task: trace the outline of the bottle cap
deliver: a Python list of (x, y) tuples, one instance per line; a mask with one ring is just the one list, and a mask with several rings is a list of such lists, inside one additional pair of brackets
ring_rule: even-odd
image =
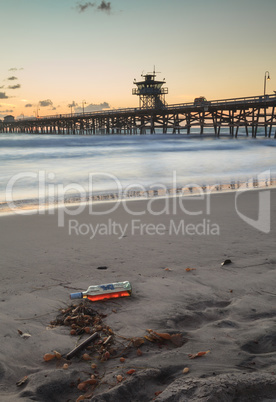
[(70, 295), (70, 299), (81, 299), (83, 297), (82, 292), (77, 292), (79, 293), (71, 293)]

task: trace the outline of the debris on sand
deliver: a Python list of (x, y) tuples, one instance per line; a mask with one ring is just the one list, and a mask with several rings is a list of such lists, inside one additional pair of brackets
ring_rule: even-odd
[(229, 259), (226, 259), (225, 261), (221, 263), (222, 266), (227, 265), (232, 263), (233, 262)]
[(23, 385), (24, 384), (28, 381), (28, 376), (24, 376), (23, 378), (16, 382), (16, 384), (18, 387)]
[(195, 354), (190, 354), (188, 355), (190, 359), (192, 359), (203, 356), (209, 353), (211, 351), (209, 350), (207, 351), (199, 352)]
[[(77, 304), (73, 304), (67, 308), (61, 310), (55, 320), (51, 321), (50, 326), (52, 328), (59, 326), (63, 326), (68, 327), (68, 333), (75, 337), (76, 335), (86, 337), (81, 343), (68, 353), (63, 355), (56, 351), (44, 355), (44, 362), (57, 361), (57, 366), (67, 371), (70, 365), (77, 363), (80, 367), (80, 372), (83, 373), (83, 364), (89, 364), (89, 368), (93, 370), (87, 379), (79, 379), (75, 385), (79, 391), (85, 392), (80, 398), (84, 398), (91, 397), (96, 389), (103, 385), (112, 387), (122, 382), (130, 376), (134, 376), (143, 371), (142, 367), (133, 366), (133, 359), (144, 355), (141, 349), (145, 346), (159, 350), (164, 347), (169, 348), (177, 348), (182, 346), (188, 340), (183, 338), (181, 333), (169, 333), (161, 331), (147, 330), (147, 335), (130, 337), (124, 337), (115, 333), (103, 320), (107, 316), (96, 311), (86, 299)], [(113, 382), (106, 378), (106, 367), (104, 363), (112, 359), (116, 359), (121, 366), (115, 366), (114, 379), (117, 381)], [(99, 364), (93, 363), (97, 359)], [(76, 363), (74, 362), (73, 358), (77, 358)]]

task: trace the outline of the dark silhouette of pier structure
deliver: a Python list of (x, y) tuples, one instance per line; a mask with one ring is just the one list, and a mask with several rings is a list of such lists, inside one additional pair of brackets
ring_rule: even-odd
[(18, 119), (14, 121), (0, 122), (0, 132), (9, 133), (80, 135), (147, 134), (163, 133), (180, 134), (196, 134), (203, 135), (204, 131), (213, 132), (218, 138), (222, 133), (221, 129), (228, 128), (222, 132), (234, 137), (238, 137), (239, 133), (256, 138), (262, 128), (262, 136), (276, 138), (276, 117), (275, 113), (276, 101), (276, 94), (239, 98), (216, 100), (209, 101), (202, 97), (191, 103), (174, 104), (168, 105), (164, 99), (169, 90), (163, 87), (165, 80), (161, 81), (154, 80), (156, 76), (155, 72), (142, 75), (144, 80), (133, 83), (137, 86), (132, 90), (133, 95), (139, 96), (139, 107), (113, 110), (104, 110), (96, 112), (90, 112), (44, 116), (33, 118)]

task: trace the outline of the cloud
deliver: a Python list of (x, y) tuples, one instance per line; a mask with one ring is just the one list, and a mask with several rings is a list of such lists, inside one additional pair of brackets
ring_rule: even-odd
[(15, 84), (17, 85), (9, 86), (7, 87), (10, 89), (17, 89), (21, 87), (21, 85), (19, 84)]
[(87, 10), (87, 9), (91, 7), (95, 7), (95, 3), (87, 2), (84, 4), (79, 4), (75, 7), (80, 11), (78, 12), (83, 12)]
[[(106, 102), (102, 102), (104, 103), (96, 104), (90, 104), (84, 108), (84, 111), (87, 112), (91, 112), (100, 111), (104, 109), (109, 109), (110, 107), (110, 105)], [(83, 107), (79, 106), (80, 107), (75, 107), (75, 113), (82, 113), (83, 111)]]
[(12, 77), (8, 77), (7, 80), (17, 80), (18, 78), (14, 76), (10, 76)]
[(29, 103), (24, 106), (26, 107), (32, 107), (33, 105)]
[(53, 102), (49, 99), (41, 101), (40, 100), (39, 105), (42, 107), (53, 106)]
[(109, 2), (102, 1), (100, 4), (100, 5), (95, 4), (97, 3), (87, 2), (83, 4), (77, 4), (77, 6), (76, 7), (79, 12), (85, 12), (88, 8), (92, 8), (96, 7), (96, 10), (105, 12), (109, 13), (111, 10), (111, 3)]
[(5, 92), (0, 92), (0, 99), (5, 99), (9, 98), (6, 94)]
[(97, 10), (102, 11), (104, 11), (108, 13), (111, 11), (111, 3), (109, 2), (102, 1), (100, 5), (97, 8)]
[(22, 68), (18, 68), (14, 67), (15, 68), (11, 68), (7, 71), (15, 71), (22, 70), (25, 68), (20, 67)]
[(7, 113), (11, 113), (14, 111), (12, 110), (4, 110), (2, 111), (1, 109), (0, 115), (0, 119), (2, 117), (3, 118), (7, 116)]

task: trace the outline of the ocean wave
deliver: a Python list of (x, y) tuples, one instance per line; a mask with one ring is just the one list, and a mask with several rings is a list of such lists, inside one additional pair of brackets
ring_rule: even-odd
[(170, 185), (174, 172), (177, 173), (177, 183), (186, 184), (190, 182), (197, 183), (212, 183), (216, 180), (223, 182), (231, 181), (233, 178), (242, 180), (268, 170), (272, 173), (275, 168), (275, 152), (276, 140), (267, 138), (259, 139), (229, 138), (221, 139), (205, 137), (189, 138), (185, 135), (181, 135), (113, 136), (63, 136), (12, 134), (1, 134), (0, 139), (0, 145), (2, 152), (0, 164), (0, 199), (4, 200), (7, 185), (16, 176), (22, 174), (21, 179), (16, 181), (15, 192), (17, 199), (37, 198), (38, 186), (36, 176), (40, 172), (45, 173), (45, 185), (60, 185), (65, 186), (71, 183), (77, 183), (87, 189), (88, 176), (97, 172), (103, 173), (101, 177), (95, 178), (96, 190), (110, 192), (115, 184), (108, 175), (114, 175), (121, 182), (122, 186), (132, 186), (136, 183), (140, 186), (148, 187), (157, 183), (161, 183), (166, 186)]

